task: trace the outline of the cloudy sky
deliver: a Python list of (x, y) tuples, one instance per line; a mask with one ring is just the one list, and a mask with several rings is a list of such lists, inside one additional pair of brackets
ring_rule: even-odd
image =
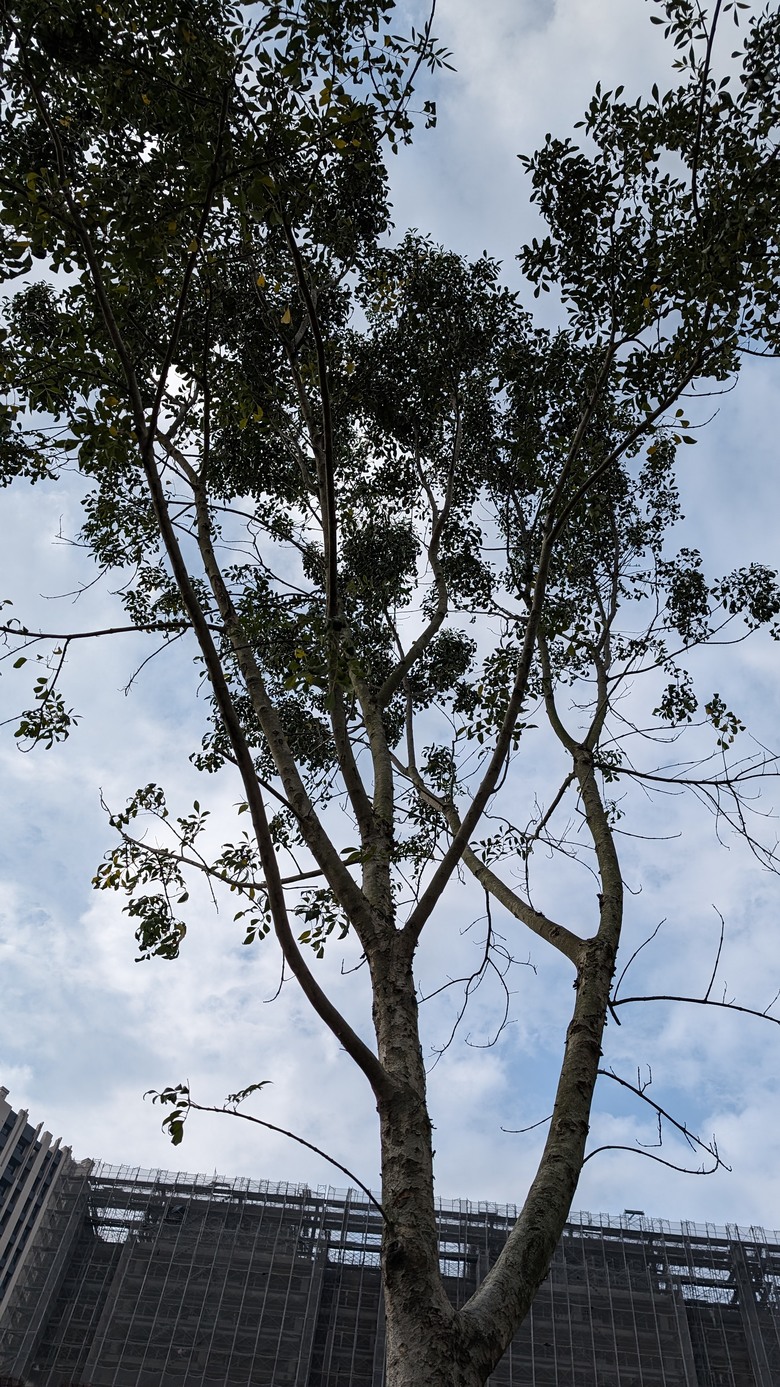
[[(91, 891), (90, 879), (111, 838), (99, 796), (116, 808), (142, 783), (160, 780), (182, 810), (206, 790), (186, 760), (201, 734), (192, 652), (180, 649), (153, 662), (125, 696), (140, 648), (129, 638), (82, 648), (70, 663), (67, 700), (83, 717), (77, 735), (53, 752), (19, 753), (6, 726), (0, 741), (0, 1085), (81, 1155), (127, 1164), (344, 1185), (345, 1179), (298, 1146), (228, 1117), (193, 1116), (182, 1148), (172, 1149), (143, 1091), (186, 1079), (199, 1100), (219, 1102), (230, 1090), (266, 1078), (274, 1080), (254, 1111), (326, 1148), (368, 1184), (377, 1185), (375, 1113), (365, 1084), (289, 985), (274, 1002), (279, 966), (272, 949), (242, 950), (230, 910), (217, 915), (195, 894), (186, 946), (178, 963), (135, 963), (132, 933), (118, 899)], [(439, 0), (438, 30), (458, 70), (436, 82), (440, 124), (392, 163), (397, 228), (416, 227), (466, 255), (488, 251), (504, 260), (508, 282), (520, 286), (513, 256), (536, 227), (517, 154), (534, 149), (546, 132), (569, 133), (597, 82), (642, 90), (669, 83), (669, 59), (643, 0)], [(630, 1207), (672, 1220), (780, 1224), (780, 1027), (733, 1015), (668, 1005), (624, 1008), (621, 1027), (608, 1027), (606, 1060), (629, 1079), (651, 1066), (655, 1099), (717, 1144), (733, 1172), (688, 1178), (626, 1151), (599, 1155), (586, 1165), (574, 1207), (614, 1213)], [(712, 969), (722, 913), (728, 927), (715, 994), (763, 1009), (780, 985), (777, 884), (736, 841), (718, 844), (712, 819), (697, 804), (675, 799), (640, 807), (641, 838), (622, 842), (628, 887), (627, 956), (663, 918), (660, 934), (635, 965), (631, 991), (702, 992)], [(569, 972), (505, 925), (513, 949), (532, 963), (513, 978), (511, 1021), (497, 1046), (484, 1049), (498, 995), (479, 996), (460, 1036), (430, 1073), (439, 1194), (520, 1203), (538, 1153), (541, 1132), (506, 1133), (545, 1118), (571, 996)], [(776, 562), (780, 489), (776, 435), (780, 378), (776, 364), (754, 363), (684, 463), (685, 543), (699, 546), (715, 572), (752, 559)], [(74, 598), (82, 576), (81, 555), (67, 540), (78, 531), (78, 509), (66, 490), (39, 487), (0, 496), (4, 551), (1, 597), (13, 597), (15, 614), (48, 630), (87, 629), (105, 615), (109, 598), (100, 588)], [(711, 655), (706, 674), (760, 740), (772, 745), (778, 729), (778, 647), (759, 640)], [(446, 902), (421, 958), (421, 984), (430, 991), (469, 962), (479, 929), (454, 890)], [(633, 1145), (654, 1140), (653, 1119), (609, 1084), (599, 1091), (591, 1144)], [(341, 974), (354, 957), (348, 946), (323, 964), (333, 996), (365, 1034), (366, 1004), (361, 974)], [(576, 877), (547, 875), (560, 912), (583, 932), (593, 920), (593, 888)], [(450, 1033), (456, 990), (424, 1010), (425, 1042), (432, 1052)], [(4, 669), (1, 717), (10, 717), (26, 697), (30, 672)], [(240, 794), (227, 783), (208, 786), (216, 833)]]

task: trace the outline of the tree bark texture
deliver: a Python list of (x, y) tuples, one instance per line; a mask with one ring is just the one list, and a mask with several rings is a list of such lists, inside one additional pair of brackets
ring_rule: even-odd
[(517, 1221), (498, 1259), (466, 1305), (457, 1312), (449, 1302), (440, 1272), (433, 1183), (432, 1129), (426, 1102), (426, 1078), (420, 1043), (411, 945), (402, 931), (386, 932), (369, 959), (374, 995), (374, 1018), (379, 1060), (390, 1079), (389, 1093), (379, 1099), (382, 1163), (382, 1202), (386, 1217), (383, 1253), (387, 1343), (386, 1387), (482, 1387), (503, 1355), (528, 1312), (547, 1270), (571, 1207), (583, 1162), (623, 912), (622, 884), (614, 842), (595, 779), (590, 753), (577, 747), (573, 760), (600, 868), (599, 927), (593, 939), (581, 941), (573, 1013), (568, 1029), (549, 1133), (535, 1177)]

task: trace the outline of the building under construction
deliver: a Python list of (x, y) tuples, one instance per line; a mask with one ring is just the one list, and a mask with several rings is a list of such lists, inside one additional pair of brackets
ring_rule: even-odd
[[(362, 1192), (85, 1165), (67, 1161), (50, 1188), (45, 1208), (17, 1266), (13, 1288), (0, 1304), (0, 1384), (11, 1381), (43, 1387), (383, 1387), (384, 1321), (379, 1269), (381, 1214)], [(775, 1387), (780, 1383), (780, 1237), (755, 1228), (678, 1226), (629, 1212), (616, 1219), (579, 1214), (568, 1225), (532, 1311), (491, 1380), (496, 1387)], [(517, 1213), (514, 1207), (442, 1201), (439, 1214), (441, 1266), (453, 1303), (466, 1301), (500, 1250)]]

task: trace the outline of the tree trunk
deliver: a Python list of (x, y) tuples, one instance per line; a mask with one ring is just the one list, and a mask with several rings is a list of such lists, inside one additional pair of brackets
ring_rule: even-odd
[(416, 1326), (404, 1328), (396, 1322), (392, 1327), (397, 1333), (395, 1338), (391, 1337), (391, 1318), (389, 1312), (387, 1320), (387, 1353), (385, 1387), (484, 1387), (488, 1370), (474, 1364), (471, 1353), (457, 1344), (455, 1334), (424, 1318), (418, 1311)]
[(370, 961), (374, 985), (374, 1019), (379, 1058), (392, 1082), (392, 1091), (378, 1102), (381, 1140), (382, 1204), (385, 1216), (382, 1265), (385, 1298), (387, 1347), (386, 1387), (481, 1387), (485, 1379), (461, 1362), (457, 1342), (461, 1326), (446, 1294), (440, 1272), (438, 1238), (433, 1191), (432, 1129), (426, 1102), (426, 1077), (419, 1037), (417, 1003), (408, 942), (400, 931), (386, 937)]

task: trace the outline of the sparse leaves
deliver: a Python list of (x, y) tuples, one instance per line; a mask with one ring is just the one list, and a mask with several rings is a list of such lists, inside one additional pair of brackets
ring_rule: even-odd
[[(330, 890), (321, 888), (303, 892), (301, 901), (295, 908), (295, 913), (299, 919), (306, 924), (306, 928), (299, 933), (299, 942), (310, 946), (317, 958), (323, 959), (327, 941), (332, 935), (341, 940), (345, 939), (349, 931), (349, 922), (342, 907), (335, 899)], [(346, 862), (357, 860), (353, 854), (347, 854)]]
[(733, 711), (728, 708), (719, 694), (715, 693), (705, 705), (705, 712), (709, 721), (718, 733), (718, 746), (724, 750), (729, 748), (740, 732), (745, 731), (745, 726)]

